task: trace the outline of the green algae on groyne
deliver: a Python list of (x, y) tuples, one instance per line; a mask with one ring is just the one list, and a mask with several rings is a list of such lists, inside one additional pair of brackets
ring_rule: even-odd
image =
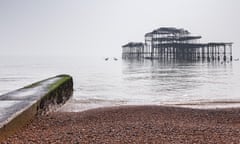
[(41, 115), (55, 110), (63, 104), (72, 96), (73, 90), (73, 81), (71, 76), (67, 75), (59, 75), (54, 77), (43, 80), (27, 86), (23, 88), (16, 90), (0, 96), (0, 141), (15, 133), (18, 130), (25, 125), (32, 119), (37, 115)]

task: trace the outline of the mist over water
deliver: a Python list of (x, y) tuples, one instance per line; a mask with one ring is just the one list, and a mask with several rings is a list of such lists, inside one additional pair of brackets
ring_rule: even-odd
[(150, 60), (121, 60), (120, 58), (116, 62), (112, 57), (106, 62), (103, 57), (44, 57), (37, 57), (33, 58), (29, 57), (1, 57), (0, 70), (0, 95), (27, 85), (40, 80), (60, 74), (70, 74), (74, 80), (74, 94), (72, 98), (63, 108), (67, 111), (77, 111), (102, 106), (111, 106), (133, 104), (165, 104), (172, 103), (176, 104), (180, 103), (222, 101), (240, 101), (239, 91), (240, 83), (240, 62), (236, 61), (223, 63), (221, 62), (181, 62)]

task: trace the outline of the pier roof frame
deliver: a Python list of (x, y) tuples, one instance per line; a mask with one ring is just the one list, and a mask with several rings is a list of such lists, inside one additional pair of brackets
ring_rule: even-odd
[(210, 42), (206, 44), (209, 46), (230, 46), (234, 43), (232, 42)]
[(129, 42), (129, 43), (122, 46), (123, 48), (130, 47), (130, 48), (133, 47), (144, 47), (144, 43), (140, 42)]
[(145, 34), (145, 38), (147, 36), (152, 36), (154, 34), (166, 34), (181, 35), (187, 35), (191, 34), (189, 31), (182, 28), (179, 29), (174, 27), (161, 27), (157, 29), (156, 29), (151, 32)]
[(163, 41), (179, 41), (194, 40), (200, 39), (203, 37), (199, 36), (189, 36), (177, 37), (173, 36), (169, 36), (167, 37), (157, 38), (153, 38), (154, 40)]
[(181, 43), (174, 42), (170, 43), (165, 43), (155, 44), (159, 46), (157, 47), (168, 47), (183, 48), (198, 48), (207, 47), (222, 46), (232, 46), (233, 43), (231, 42), (226, 43), (222, 42), (216, 43), (218, 42), (210, 43)]

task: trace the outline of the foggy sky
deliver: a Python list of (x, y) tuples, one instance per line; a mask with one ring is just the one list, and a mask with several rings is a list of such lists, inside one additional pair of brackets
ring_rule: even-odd
[(180, 28), (184, 28), (197, 35), (202, 35), (202, 42), (215, 41), (234, 42), (233, 48), (234, 56), (239, 58), (240, 54), (240, 41), (239, 37), (240, 31), (240, 0), (37, 0), (0, 0), (0, 55), (4, 56), (13, 55), (45, 55), (49, 56), (54, 55), (93, 56), (97, 55), (102, 56), (121, 56), (121, 46), (131, 41), (144, 41), (144, 34), (162, 26), (167, 26)]

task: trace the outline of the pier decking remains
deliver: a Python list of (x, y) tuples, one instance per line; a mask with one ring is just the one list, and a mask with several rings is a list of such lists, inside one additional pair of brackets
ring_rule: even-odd
[(192, 60), (203, 60), (212, 61), (219, 60), (228, 61), (226, 60), (232, 61), (232, 42), (218, 42), (200, 43), (201, 36), (193, 36), (188, 30), (171, 27), (162, 27), (145, 34), (145, 43), (139, 42), (130, 42), (127, 44), (122, 46), (122, 58), (138, 58), (157, 59), (161, 59)]

